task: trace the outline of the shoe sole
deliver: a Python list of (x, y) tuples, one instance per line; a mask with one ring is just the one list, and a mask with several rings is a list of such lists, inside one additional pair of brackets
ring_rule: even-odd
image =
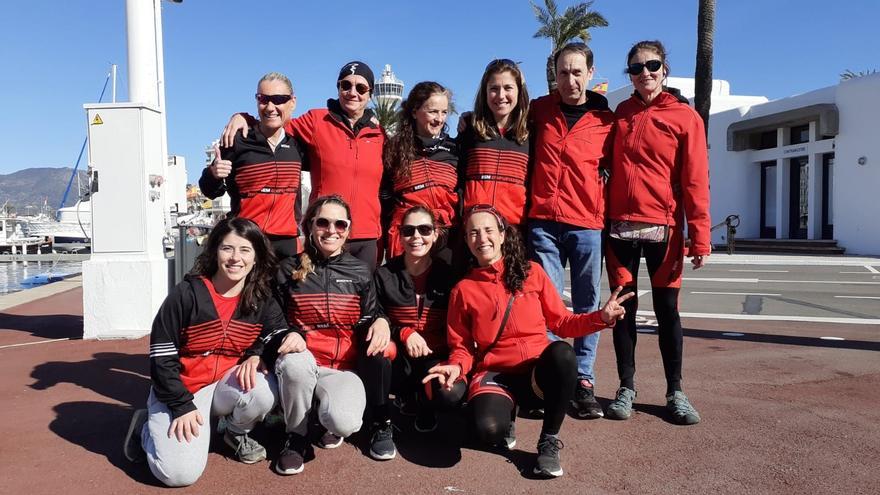
[(139, 437), (147, 418), (147, 409), (137, 409), (133, 414), (123, 445), (123, 452), (124, 456), (129, 462), (136, 463), (141, 463), (146, 461), (146, 453), (144, 452), (139, 441), (138, 447), (135, 452), (130, 452), (130, 443), (133, 437), (136, 433)]
[(299, 467), (298, 469), (282, 469), (276, 464), (275, 468), (275, 472), (281, 475), (286, 475), (284, 476), (298, 474), (302, 472), (304, 468), (304, 465)]
[(593, 412), (582, 410), (578, 407), (578, 405), (575, 401), (571, 401), (570, 405), (575, 409), (578, 418), (587, 419), (598, 419), (604, 417), (604, 411), (597, 411)]
[(376, 460), (384, 461), (394, 459), (396, 456), (396, 450), (389, 454), (379, 454), (371, 449), (369, 453), (372, 458)]
[(604, 416), (604, 417), (612, 420), (621, 421), (628, 420), (631, 418), (631, 414), (626, 416), (615, 414), (617, 413), (609, 413)]
[(533, 474), (540, 475), (548, 477), (559, 477), (563, 475), (563, 469), (561, 468), (557, 471), (552, 471), (536, 468), (533, 469)]
[(431, 428), (425, 429), (421, 428), (417, 425), (414, 424), (414, 428), (417, 432), (422, 433), (429, 433), (434, 431), (437, 429), (438, 425), (435, 423)]

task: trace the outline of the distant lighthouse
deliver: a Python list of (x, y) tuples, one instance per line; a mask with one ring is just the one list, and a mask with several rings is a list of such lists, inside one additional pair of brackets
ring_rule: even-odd
[(404, 82), (397, 78), (391, 69), (391, 64), (386, 64), (379, 79), (376, 80), (374, 86), (374, 97), (377, 106), (382, 105), (387, 105), (392, 108), (396, 108), (402, 100), (404, 87)]

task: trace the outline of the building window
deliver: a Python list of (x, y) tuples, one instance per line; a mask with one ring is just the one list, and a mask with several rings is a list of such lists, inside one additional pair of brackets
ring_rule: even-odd
[(790, 145), (805, 143), (809, 142), (809, 123), (804, 125), (796, 126), (790, 128)]
[(755, 142), (753, 148), (759, 150), (775, 148), (777, 147), (777, 132), (774, 128), (774, 130), (765, 131), (758, 134), (754, 136)]

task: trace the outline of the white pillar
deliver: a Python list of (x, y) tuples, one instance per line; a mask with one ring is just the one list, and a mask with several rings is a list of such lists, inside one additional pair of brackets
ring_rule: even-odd
[(776, 239), (783, 239), (788, 238), (789, 234), (789, 189), (788, 185), (790, 166), (790, 160), (779, 157), (776, 161), (776, 223)]

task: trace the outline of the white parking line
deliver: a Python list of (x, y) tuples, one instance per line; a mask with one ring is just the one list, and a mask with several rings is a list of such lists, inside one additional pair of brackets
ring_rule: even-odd
[(791, 280), (769, 279), (745, 278), (721, 278), (683, 277), (682, 280), (687, 281), (697, 282), (701, 281), (706, 282), (748, 283), (783, 283), (806, 284), (826, 284), (849, 285), (880, 285), (880, 282), (854, 281), (806, 280)]
[(865, 265), (865, 268), (872, 273), (876, 274), (880, 274), (880, 270), (879, 272), (877, 269), (870, 265)]
[(26, 346), (50, 343), (62, 341), (67, 341), (72, 339), (68, 338), (61, 338), (59, 339), (54, 339), (42, 340), (33, 342), (29, 342), (16, 344), (11, 344), (0, 346), (0, 349), (4, 349), (8, 348)]
[(727, 271), (733, 272), (754, 273), (789, 273), (789, 270), (765, 270), (743, 269), (731, 269)]
[[(711, 313), (699, 313), (681, 312), (680, 316), (686, 318), (714, 319), (737, 320), (766, 321), (783, 321), (802, 322), (825, 323), (853, 324), (866, 325), (880, 325), (880, 319), (856, 318), (828, 317), (795, 316), (777, 315), (759, 315), (737, 314)], [(638, 311), (636, 315), (645, 316), (650, 316), (654, 314), (650, 311)]]
[(833, 336), (823, 336), (819, 338), (822, 340), (841, 341), (845, 340), (844, 338)]
[(865, 275), (869, 275), (873, 274), (871, 272), (859, 271), (847, 271), (845, 272), (839, 272), (839, 274), (854, 274)]
[(880, 297), (874, 296), (834, 296), (835, 298), (854, 299), (863, 299), (880, 300)]
[(754, 296), (781, 296), (781, 294), (775, 293), (759, 293), (737, 292), (722, 292), (700, 291), (692, 291), (691, 294), (717, 295), (731, 295)]
[(685, 277), (681, 280), (688, 281), (720, 282), (743, 283), (758, 283), (760, 279), (754, 278), (721, 278)]

